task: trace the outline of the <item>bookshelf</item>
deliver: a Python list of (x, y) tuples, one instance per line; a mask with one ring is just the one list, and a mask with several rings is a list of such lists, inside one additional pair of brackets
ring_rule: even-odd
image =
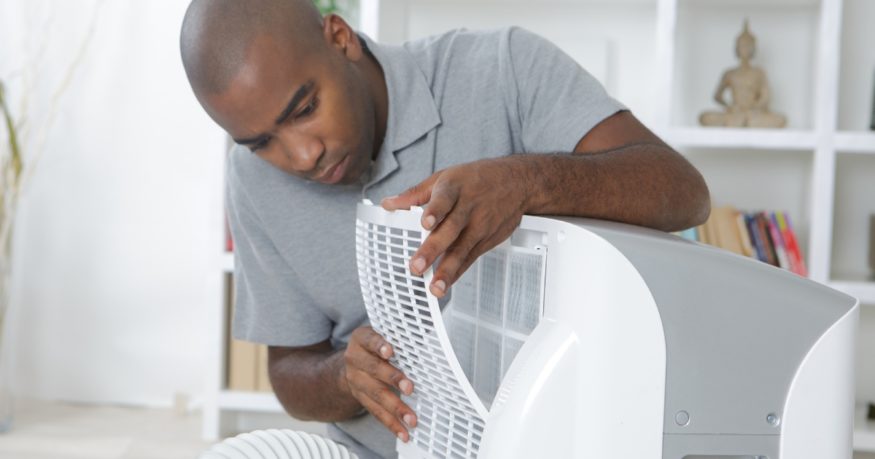
[[(869, 131), (875, 80), (875, 28), (871, 27), (875, 2), (865, 0), (359, 0), (360, 30), (381, 42), (394, 44), (460, 27), (484, 29), (518, 24), (550, 39), (575, 58), (648, 125), (701, 169), (711, 186), (715, 205), (730, 205), (749, 210), (766, 209), (787, 211), (792, 216), (812, 279), (862, 299), (857, 399), (875, 401), (875, 283), (865, 262), (868, 245), (868, 215), (875, 212), (875, 132)], [(767, 69), (772, 96), (771, 110), (787, 115), (788, 127), (780, 130), (712, 128), (698, 127), (696, 120), (700, 111), (716, 108), (711, 98), (722, 71), (737, 64), (732, 49), (745, 17), (758, 41), (754, 63)], [(212, 439), (232, 432), (228, 420), (243, 412), (282, 413), (282, 409), (271, 395), (224, 390), (224, 344), (226, 339), (223, 278), (233, 267), (233, 255), (219, 251), (208, 289), (218, 312), (208, 325), (215, 331), (210, 343), (211, 360), (204, 405), (204, 436)], [(875, 453), (875, 426), (860, 421), (855, 432), (855, 451)], [(224, 228), (220, 189), (215, 205), (217, 229)], [(215, 247), (224, 247), (223, 235), (217, 233)]]

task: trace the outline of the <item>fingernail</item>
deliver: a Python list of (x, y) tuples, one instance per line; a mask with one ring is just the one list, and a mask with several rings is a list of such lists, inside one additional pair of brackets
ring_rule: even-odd
[(402, 392), (408, 395), (412, 392), (412, 382), (406, 379), (404, 379), (399, 383), (399, 387)]
[(403, 433), (405, 432), (398, 432), (397, 436), (402, 442), (406, 443), (407, 442), (406, 435)]
[(423, 270), (424, 272), (425, 266), (425, 259), (421, 257), (418, 257), (414, 259), (412, 263), (412, 267), (415, 273), (422, 273)]
[(442, 280), (438, 280), (432, 284), (434, 292), (435, 291), (436, 291), (436, 295), (440, 294), (441, 295), (443, 294), (446, 288), (446, 283)]
[(403, 417), (403, 421), (410, 427), (414, 427), (415, 419), (413, 415), (411, 414), (405, 414)]
[(423, 223), (423, 227), (428, 230), (432, 229), (432, 228), (436, 221), (436, 219), (433, 215), (430, 215), (426, 216)]
[(388, 358), (390, 355), (390, 349), (388, 345), (384, 345), (380, 348), (380, 352), (381, 354), (384, 358)]

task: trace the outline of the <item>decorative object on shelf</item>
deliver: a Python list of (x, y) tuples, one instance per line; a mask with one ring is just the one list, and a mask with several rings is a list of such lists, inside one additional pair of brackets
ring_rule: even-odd
[[(699, 116), (700, 125), (707, 126), (745, 127), (762, 128), (783, 128), (786, 124), (786, 116), (771, 112), (769, 108), (770, 96), (767, 78), (764, 70), (750, 64), (755, 52), (756, 39), (750, 32), (747, 19), (745, 21), (743, 30), (736, 42), (736, 54), (741, 62), (739, 66), (728, 70), (723, 74), (714, 96), (714, 100), (723, 107), (724, 111), (706, 111)], [(730, 93), (731, 102), (727, 102), (724, 95), (728, 89)]]

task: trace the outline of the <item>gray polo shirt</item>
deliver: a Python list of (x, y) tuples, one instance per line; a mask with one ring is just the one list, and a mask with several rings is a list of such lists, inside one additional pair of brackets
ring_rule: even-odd
[[(355, 206), (365, 196), (376, 203), (385, 197), (395, 195), (427, 178), (434, 172), (457, 164), (518, 153), (570, 152), (592, 127), (624, 107), (607, 95), (599, 83), (568, 56), (546, 40), (519, 27), (481, 32), (459, 30), (398, 46), (380, 45), (365, 37), (369, 49), (383, 68), (390, 101), (385, 139), (368, 176), (360, 185), (328, 185), (307, 181), (285, 174), (239, 145), (230, 152), (227, 174), (227, 206), (235, 248), (236, 306), (233, 327), (233, 337), (276, 346), (305, 346), (329, 339), (337, 347), (346, 343), (352, 330), (368, 323), (358, 280), (354, 247)], [(360, 457), (394, 456), (394, 437), (373, 417), (366, 415), (331, 426), (330, 435), (353, 447)]]

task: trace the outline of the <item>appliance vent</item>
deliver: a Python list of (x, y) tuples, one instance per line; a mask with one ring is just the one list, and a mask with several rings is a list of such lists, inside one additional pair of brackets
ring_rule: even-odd
[(543, 247), (515, 247), (505, 243), (480, 257), (451, 290), (452, 298), (446, 310), (442, 312), (439, 302), (427, 289), (432, 277), (431, 269), (422, 277), (409, 272), (408, 262), (428, 234), (419, 224), (420, 212), (386, 212), (379, 208), (363, 205), (359, 209), (356, 225), (356, 245), (359, 276), (364, 302), (371, 324), (396, 350), (391, 362), (414, 382), (414, 395), (401, 397), (418, 415), (417, 427), (410, 430), (411, 441), (403, 447), (407, 450), (415, 448), (417, 457), (438, 457), (465, 458), (477, 456), (485, 427), (486, 416), (503, 376), (528, 335), (538, 323), (542, 313), (545, 251)]
[(430, 279), (414, 275), (409, 271), (408, 261), (421, 244), (424, 232), (392, 227), (358, 220), (356, 229), (358, 266), (364, 301), (373, 328), (392, 344), (395, 350), (391, 363), (401, 370), (415, 383), (414, 396), (403, 398), (417, 414), (418, 420), (417, 428), (411, 430), (411, 441), (421, 449), (436, 457), (476, 457), (485, 426), (486, 408), (473, 391), (452, 351), (436, 298), (427, 292), (426, 286)]

